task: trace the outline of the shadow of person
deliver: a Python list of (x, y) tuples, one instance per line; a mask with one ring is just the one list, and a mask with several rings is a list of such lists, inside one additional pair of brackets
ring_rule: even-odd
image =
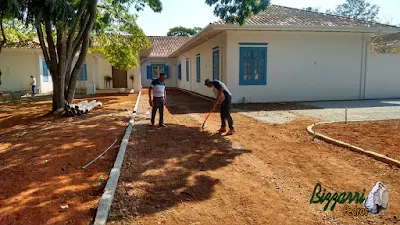
[(117, 222), (127, 217), (153, 214), (165, 210), (183, 202), (197, 202), (206, 200), (211, 198), (215, 185), (221, 181), (217, 178), (212, 176), (209, 172), (230, 165), (236, 157), (252, 151), (235, 148), (229, 140), (219, 135), (213, 135), (207, 132), (201, 132), (198, 127), (191, 127), (173, 124), (167, 124), (168, 128), (155, 129), (143, 124), (139, 124), (131, 138), (122, 169), (119, 186), (114, 199), (109, 220)]

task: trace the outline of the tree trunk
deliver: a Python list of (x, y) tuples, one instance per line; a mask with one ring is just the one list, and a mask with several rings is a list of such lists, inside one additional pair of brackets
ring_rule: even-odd
[(64, 87), (64, 79), (60, 79), (55, 77), (57, 76), (52, 76), (54, 77), (53, 82), (53, 98), (52, 111), (55, 111), (61, 108), (64, 108), (65, 106)]

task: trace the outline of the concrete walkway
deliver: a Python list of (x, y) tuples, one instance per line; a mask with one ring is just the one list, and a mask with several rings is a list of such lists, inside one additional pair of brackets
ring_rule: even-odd
[(347, 120), (357, 120), (364, 121), (381, 120), (400, 119), (400, 99), (392, 99), (390, 100), (376, 100), (354, 101), (335, 101), (313, 102), (305, 102), (301, 104), (317, 107), (320, 109), (303, 109), (293, 110), (271, 111), (263, 111), (241, 112), (243, 114), (266, 123), (277, 124), (283, 124), (300, 117), (310, 117), (319, 119), (323, 121), (345, 121), (345, 110), (347, 107)]

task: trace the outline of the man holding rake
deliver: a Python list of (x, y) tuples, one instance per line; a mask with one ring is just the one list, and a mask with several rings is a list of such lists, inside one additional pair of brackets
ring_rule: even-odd
[(232, 95), (224, 83), (216, 79), (215, 79), (211, 81), (210, 79), (206, 79), (205, 81), (205, 85), (210, 88), (213, 88), (213, 91), (216, 97), (216, 101), (211, 110), (210, 113), (214, 111), (215, 111), (217, 105), (221, 102), (220, 114), (221, 118), (221, 128), (218, 132), (222, 133), (226, 132), (226, 120), (228, 121), (228, 125), (230, 129), (228, 133), (225, 135), (233, 135), (235, 132), (233, 121), (231, 114), (231, 103)]

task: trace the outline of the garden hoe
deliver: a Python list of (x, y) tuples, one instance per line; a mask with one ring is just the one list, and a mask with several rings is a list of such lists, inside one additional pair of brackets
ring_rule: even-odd
[(207, 127), (206, 122), (211, 113), (211, 110), (208, 115), (202, 125), (202, 127), (201, 128), (203, 132), (206, 127)]

